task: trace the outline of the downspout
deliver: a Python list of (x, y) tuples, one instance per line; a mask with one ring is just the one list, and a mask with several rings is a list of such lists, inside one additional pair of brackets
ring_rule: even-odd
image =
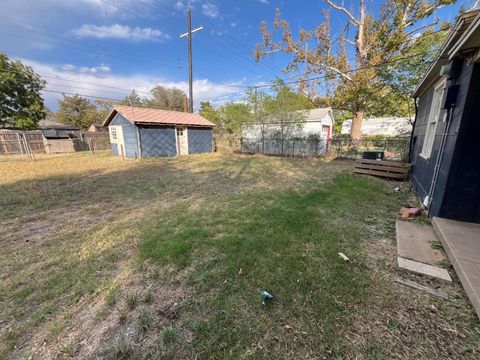
[(445, 125), (445, 129), (442, 135), (441, 143), (439, 153), (435, 164), (433, 177), (429, 192), (427, 196), (424, 200), (423, 205), (428, 208), (428, 215), (430, 215), (431, 208), (430, 206), (433, 201), (433, 196), (435, 192), (436, 185), (440, 168), (443, 158), (444, 150), (453, 114), (454, 107), (450, 107), (448, 111), (447, 123)]

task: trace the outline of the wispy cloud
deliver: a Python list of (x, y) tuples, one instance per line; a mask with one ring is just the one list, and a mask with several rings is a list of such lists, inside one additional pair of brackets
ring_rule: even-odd
[(215, 18), (219, 16), (219, 10), (217, 6), (209, 2), (206, 3), (202, 5), (202, 10), (203, 14), (210, 17)]
[[(84, 96), (99, 97), (115, 99), (122, 99), (134, 88), (141, 97), (148, 97), (152, 88), (158, 85), (169, 87), (176, 87), (188, 92), (188, 81), (168, 81), (163, 78), (145, 74), (127, 75), (120, 75), (114, 74), (110, 71), (101, 73), (99, 69), (103, 64), (93, 68), (71, 64), (57, 65), (26, 59), (19, 59), (25, 64), (30, 66), (47, 81), (46, 89), (66, 93), (77, 93)], [(217, 84), (208, 79), (198, 79), (193, 82), (195, 107), (196, 109), (201, 101), (211, 101), (215, 106), (236, 99), (242, 95), (238, 93), (239, 89), (230, 86), (242, 84), (244, 80), (237, 82), (230, 82), (224, 85)], [(46, 105), (55, 109), (57, 101), (63, 97), (60, 93), (42, 92)], [(97, 71), (82, 71), (82, 69), (97, 69)]]
[(102, 64), (97, 66), (91, 67), (84, 66), (80, 67), (78, 67), (72, 64), (65, 64), (61, 66), (61, 70), (68, 72), (78, 73), (97, 74), (103, 74), (108, 73), (112, 70), (111, 69), (108, 65)]
[(88, 24), (85, 24), (73, 31), (76, 36), (93, 38), (106, 39), (108, 38), (113, 39), (123, 39), (135, 41), (144, 41), (148, 40), (153, 41), (164, 41), (170, 38), (169, 35), (157, 29), (149, 28), (131, 27), (127, 25), (114, 24), (109, 26), (100, 26)]
[(259, 0), (259, 2), (265, 4), (269, 4), (269, 1), (267, 0)]

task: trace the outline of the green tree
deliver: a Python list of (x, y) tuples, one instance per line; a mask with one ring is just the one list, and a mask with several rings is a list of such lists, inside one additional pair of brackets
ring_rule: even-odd
[(162, 86), (156, 86), (151, 90), (152, 98), (144, 100), (146, 106), (148, 107), (167, 110), (184, 111), (185, 101), (186, 95), (181, 89), (175, 88), (169, 88)]
[(40, 92), (45, 86), (45, 82), (34, 72), (32, 68), (24, 65), (19, 61), (13, 61), (8, 58), (6, 54), (0, 52), (0, 126), (13, 126), (25, 129), (31, 129), (36, 128), (38, 122), (45, 117), (45, 110), (43, 101)]
[(227, 132), (232, 133), (240, 133), (242, 125), (252, 122), (252, 115), (250, 109), (248, 105), (244, 103), (228, 103), (221, 106), (219, 110), (221, 117), (221, 125)]
[(315, 108), (315, 104), (304, 95), (296, 93), (280, 79), (276, 79), (272, 87), (274, 93), (274, 97), (266, 97), (264, 101), (264, 115), (268, 121), (280, 124), (278, 137), (283, 138), (294, 137), (300, 130), (304, 123), (307, 112), (302, 110), (307, 110)]
[(212, 106), (210, 102), (202, 102), (201, 101), (200, 106), (199, 114), (208, 120), (209, 120), (218, 125), (221, 125), (221, 113), (216, 109)]
[(98, 115), (99, 120), (98, 124), (102, 123), (106, 118), (111, 111), (116, 102), (111, 100), (100, 99), (96, 99), (94, 102)]
[(126, 96), (121, 102), (122, 105), (135, 106), (141, 106), (144, 104), (144, 100), (139, 96), (135, 90), (132, 90), (129, 95)]
[[(281, 51), (291, 56), (291, 60), (286, 68), (286, 72), (302, 72), (305, 79), (310, 75), (324, 75), (327, 91), (331, 98), (331, 105), (337, 108), (351, 111), (353, 115), (351, 135), (355, 140), (361, 137), (361, 124), (364, 112), (368, 110), (377, 95), (388, 87), (378, 74), (378, 70), (382, 65), (392, 61), (395, 57), (408, 52), (414, 38), (421, 31), (432, 27), (438, 23), (437, 19), (429, 20), (438, 8), (454, 3), (456, 0), (384, 0), (379, 9), (368, 9), (366, 0), (359, 0), (355, 13), (331, 0), (324, 0), (335, 11), (341, 12), (348, 19), (342, 31), (332, 35), (328, 10), (324, 15), (324, 21), (311, 31), (300, 29), (296, 37), (288, 21), (282, 18), (278, 8), (271, 29), (268, 29), (266, 21), (262, 21), (260, 29), (262, 41), (257, 43), (254, 55), (257, 61), (275, 52)], [(352, 59), (348, 56), (352, 51), (355, 55)], [(351, 52), (346, 49), (351, 46)], [(379, 6), (372, 2), (372, 6)]]
[(85, 131), (91, 125), (97, 123), (101, 123), (103, 120), (97, 111), (96, 106), (87, 99), (78, 95), (68, 96), (64, 95), (63, 99), (58, 101), (59, 105), (59, 108), (56, 114), (57, 121), (61, 123), (77, 127)]

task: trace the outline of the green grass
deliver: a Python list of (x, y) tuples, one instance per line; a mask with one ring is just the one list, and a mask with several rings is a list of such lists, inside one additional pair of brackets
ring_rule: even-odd
[[(139, 249), (142, 259), (150, 258), (162, 263), (172, 263), (180, 268), (193, 267), (188, 282), (196, 291), (188, 306), (188, 317), (195, 318), (202, 314), (205, 318), (194, 323), (197, 333), (192, 352), (204, 354), (208, 357), (235, 358), (248, 353), (260, 357), (268, 357), (269, 350), (278, 350), (284, 346), (294, 353), (308, 355), (305, 342), (309, 344), (308, 349), (318, 354), (331, 349), (342, 356), (347, 347), (342, 335), (349, 321), (349, 305), (361, 301), (369, 287), (369, 279), (364, 260), (364, 240), (371, 228), (365, 221), (366, 214), (373, 217), (396, 210), (398, 200), (380, 181), (342, 174), (329, 185), (304, 192), (290, 191), (273, 191), (240, 195), (234, 194), (222, 199), (215, 199), (210, 206), (202, 206), (195, 212), (187, 212), (183, 203), (168, 213), (155, 214), (156, 221), (146, 223)], [(287, 325), (305, 333), (301, 342), (296, 343), (283, 336)], [(259, 293), (263, 288), (275, 296), (267, 306), (262, 307)], [(353, 260), (346, 264), (337, 253), (344, 252)], [(261, 342), (263, 351), (255, 348)], [(274, 332), (283, 339), (279, 341)], [(388, 225), (393, 226), (393, 217)]]
[[(0, 358), (50, 358), (61, 355), (82, 358), (217, 358), (384, 358), (399, 357), (422, 358), (426, 356), (458, 358), (458, 348), (472, 358), (479, 354), (480, 332), (477, 320), (457, 283), (448, 288), (453, 300), (447, 302), (392, 284), (395, 220), (399, 207), (413, 194), (393, 192), (394, 183), (351, 175), (351, 162), (345, 161), (323, 162), (317, 159), (298, 159), (214, 154), (143, 161), (126, 161), (107, 155), (72, 154), (67, 156), (41, 157), (35, 163), (0, 160), (0, 215), (2, 222), (0, 229), (0, 284)], [(265, 306), (261, 305), (260, 290), (268, 290), (275, 298)], [(344, 252), (352, 261), (344, 262), (337, 253)], [(451, 328), (462, 335), (452, 337)]]

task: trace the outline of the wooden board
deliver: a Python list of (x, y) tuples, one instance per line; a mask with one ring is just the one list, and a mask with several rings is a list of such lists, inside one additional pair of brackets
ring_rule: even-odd
[(406, 180), (408, 176), (411, 164), (400, 163), (389, 161), (368, 160), (364, 159), (356, 160), (355, 166), (354, 173), (361, 174), (371, 175), (381, 177), (394, 179), (401, 180)]

